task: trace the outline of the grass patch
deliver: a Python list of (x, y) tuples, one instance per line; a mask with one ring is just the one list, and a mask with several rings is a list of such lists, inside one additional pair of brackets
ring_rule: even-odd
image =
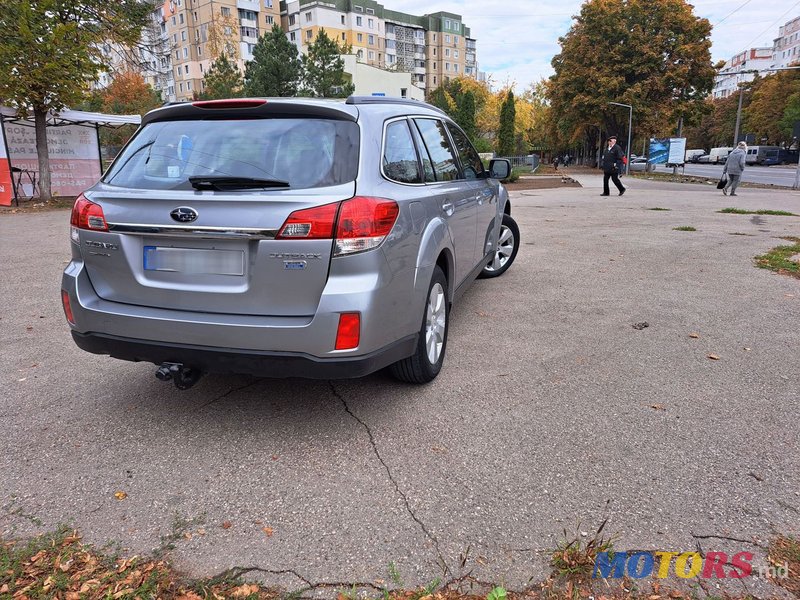
[(679, 227), (674, 227), (673, 230), (678, 231), (686, 231), (693, 232), (697, 231), (697, 229), (691, 226), (681, 226)]
[(800, 278), (800, 263), (790, 260), (793, 255), (800, 254), (800, 238), (794, 237), (786, 237), (782, 239), (793, 242), (793, 244), (775, 247), (766, 253), (754, 258), (758, 267), (770, 270), (793, 277)]
[(646, 210), (655, 211), (670, 211), (672, 210), (668, 208), (658, 207), (652, 207), (654, 208), (649, 208)]
[(763, 209), (755, 211), (731, 207), (728, 207), (716, 212), (727, 214), (754, 215), (784, 216), (800, 216), (796, 214), (787, 211), (773, 210), (767, 210)]
[(580, 531), (570, 540), (567, 535), (566, 528), (564, 532), (564, 539), (552, 553), (550, 564), (554, 571), (554, 575), (558, 577), (573, 580), (584, 581), (592, 579), (595, 562), (599, 553), (606, 552), (613, 552), (614, 541), (613, 536), (608, 538), (603, 536), (602, 532), (607, 522), (607, 518), (602, 523), (592, 537), (584, 541)]
[(783, 587), (796, 596), (800, 598), (800, 540), (790, 536), (780, 536), (769, 545), (769, 555), (768, 559), (771, 567), (781, 569), (788, 567), (788, 577), (776, 577), (771, 580)]

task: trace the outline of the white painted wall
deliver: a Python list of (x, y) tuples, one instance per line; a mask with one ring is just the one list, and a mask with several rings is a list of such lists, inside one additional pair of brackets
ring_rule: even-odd
[(351, 75), (355, 88), (354, 95), (369, 96), (375, 93), (383, 93), (387, 97), (402, 97), (401, 89), (406, 88), (406, 98), (424, 101), (424, 91), (412, 84), (412, 77), (410, 73), (389, 72), (357, 61), (355, 55), (342, 55), (345, 64), (344, 68), (345, 72)]

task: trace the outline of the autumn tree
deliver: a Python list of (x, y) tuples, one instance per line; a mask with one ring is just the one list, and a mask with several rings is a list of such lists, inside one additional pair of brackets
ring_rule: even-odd
[(223, 53), (213, 62), (203, 78), (203, 93), (199, 95), (201, 99), (219, 99), (240, 97), (242, 94), (243, 82), (241, 74), (235, 62), (233, 62)]
[(554, 131), (562, 143), (575, 142), (591, 131), (595, 137), (600, 131), (622, 133), (627, 129), (627, 112), (607, 104), (612, 101), (632, 105), (636, 127), (647, 134), (663, 132), (681, 117), (690, 123), (701, 118), (705, 98), (712, 88), (715, 71), (710, 56), (710, 22), (694, 15), (692, 6), (685, 0), (588, 0), (583, 5), (570, 30), (560, 39), (561, 51), (551, 60), (555, 72), (548, 87), (548, 95), (555, 123)]
[(354, 90), (354, 86), (349, 77), (344, 71), (344, 62), (340, 55), (347, 53), (348, 48), (343, 48), (334, 40), (329, 37), (322, 27), (318, 33), (316, 39), (309, 45), (307, 54), (303, 55), (302, 60), (304, 75), (304, 93), (313, 97), (346, 97), (352, 94)]
[(753, 88), (751, 101), (744, 112), (742, 131), (755, 134), (756, 141), (766, 139), (770, 144), (775, 145), (792, 142), (792, 127), (783, 119), (791, 96), (800, 94), (800, 74), (796, 71), (780, 71), (760, 79)]
[(281, 28), (278, 24), (274, 24), (271, 30), (260, 37), (253, 51), (253, 60), (247, 62), (245, 70), (245, 92), (247, 96), (284, 97), (292, 97), (297, 95), (302, 73), (302, 65), (296, 45), (290, 42)]
[[(160, 94), (144, 81), (143, 77), (138, 73), (127, 71), (118, 74), (109, 86), (100, 92), (100, 99), (101, 103), (99, 108), (102, 112), (114, 114), (134, 114), (143, 115), (153, 109), (162, 105), (162, 100)], [(104, 145), (120, 147), (125, 144), (136, 128), (132, 126), (125, 126), (116, 129), (104, 130), (101, 134), (101, 140)]]
[(40, 199), (51, 199), (51, 182), (46, 129), (47, 112), (78, 104), (82, 100), (87, 82), (95, 79), (98, 71), (103, 69), (101, 46), (108, 41), (130, 46), (136, 44), (154, 6), (146, 0), (120, 0), (113, 2), (102, 0), (3, 0), (3, 17), (0, 21), (0, 103), (14, 106), (23, 117), (32, 114), (35, 125), (39, 172)]
[(515, 131), (515, 116), (516, 112), (514, 94), (512, 90), (508, 90), (506, 97), (501, 106), (497, 139), (497, 151), (500, 156), (510, 156), (514, 154), (517, 145)]
[(215, 60), (224, 54), (228, 56), (232, 61), (237, 62), (240, 57), (239, 40), (239, 24), (238, 20), (232, 13), (227, 15), (218, 15), (212, 11), (212, 21), (208, 25), (206, 33), (208, 42), (208, 52), (210, 57)]

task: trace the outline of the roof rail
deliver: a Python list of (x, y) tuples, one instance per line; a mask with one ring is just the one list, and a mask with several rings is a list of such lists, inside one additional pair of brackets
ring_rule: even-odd
[(408, 98), (404, 98), (377, 96), (351, 96), (346, 99), (346, 104), (353, 105), (380, 104), (399, 104), (415, 106), (422, 106), (429, 109), (434, 110), (446, 115), (447, 113), (440, 108), (423, 101)]

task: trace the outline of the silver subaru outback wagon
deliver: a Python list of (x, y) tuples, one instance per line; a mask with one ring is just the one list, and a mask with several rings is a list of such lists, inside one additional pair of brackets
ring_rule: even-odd
[(521, 241), (501, 179), (509, 176), (509, 161), (494, 160), (487, 171), (465, 135), (444, 113), (425, 103), (395, 99), (350, 97), (346, 102), (304, 99), (240, 99), (173, 105), (152, 111), (100, 181), (77, 198), (71, 216), (72, 259), (62, 277), (62, 301), (75, 343), (88, 352), (157, 365), (156, 375), (186, 390), (204, 373), (248, 373), (262, 376), (324, 378), (359, 377), (388, 366), (400, 380), (422, 384), (436, 378), (444, 361), (451, 306), (476, 277), (500, 276), (513, 262)]

